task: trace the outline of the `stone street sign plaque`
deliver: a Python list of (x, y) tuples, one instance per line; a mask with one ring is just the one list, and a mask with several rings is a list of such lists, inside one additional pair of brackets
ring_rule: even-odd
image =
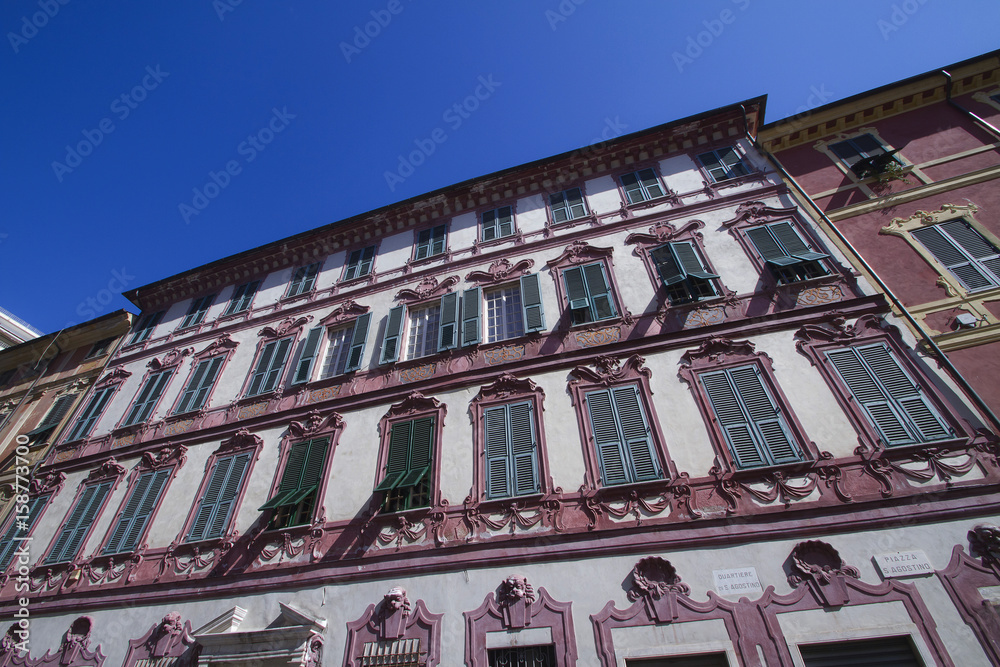
[(875, 555), (873, 559), (885, 578), (894, 578), (918, 576), (935, 573), (924, 551), (908, 551), (879, 554)]
[(721, 570), (713, 570), (713, 576), (717, 593), (722, 596), (750, 596), (761, 595), (763, 591), (754, 566), (735, 569)]

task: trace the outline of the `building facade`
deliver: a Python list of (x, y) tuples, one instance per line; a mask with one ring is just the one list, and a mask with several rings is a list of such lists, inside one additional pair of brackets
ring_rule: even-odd
[(875, 652), (916, 665), (987, 665), (998, 659), (995, 611), (983, 605), (998, 585), (997, 441), (956, 383), (916, 348), (915, 339), (815, 223), (753, 141), (763, 117), (764, 99), (757, 99), (480, 178), (236, 255), (129, 292), (142, 314), (37, 474), (59, 477), (59, 486), (33, 495), (29, 553), (3, 564), (2, 616), (13, 619), (0, 659), (15, 665), (435, 665), (512, 666), (816, 665), (844, 651), (875, 665)]
[(0, 350), (10, 347), (40, 336), (41, 332), (0, 306)]

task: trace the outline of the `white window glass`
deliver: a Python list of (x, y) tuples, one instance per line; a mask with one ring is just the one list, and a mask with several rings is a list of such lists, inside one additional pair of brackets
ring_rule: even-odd
[(524, 334), (520, 289), (518, 285), (511, 285), (485, 293), (488, 326), (487, 331), (487, 342), (494, 342), (519, 337)]
[(436, 354), (438, 347), (438, 337), (440, 314), (440, 303), (428, 307), (409, 311), (408, 345), (406, 358), (411, 359)]
[(327, 353), (322, 372), (321, 379), (343, 374), (350, 351), (350, 336), (354, 327), (343, 327), (338, 329), (330, 329), (328, 333), (328, 344)]

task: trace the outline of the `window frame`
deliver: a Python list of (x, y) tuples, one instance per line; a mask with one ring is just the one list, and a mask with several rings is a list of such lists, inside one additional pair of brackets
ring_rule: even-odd
[(234, 286), (233, 293), (230, 297), (228, 302), (226, 308), (220, 318), (226, 318), (235, 316), (252, 311), (252, 304), (257, 295), (263, 281), (260, 279), (256, 279)]
[[(928, 254), (936, 260), (936, 267), (941, 266), (954, 278), (966, 293), (971, 294), (986, 291), (1000, 287), (1000, 250), (963, 218), (954, 218), (931, 226), (927, 226), (912, 230), (911, 235), (927, 250)], [(964, 225), (994, 252), (989, 257), (975, 257), (959, 238), (946, 227), (955, 224)], [(949, 265), (920, 235), (932, 229), (962, 257), (963, 262)], [(986, 284), (979, 287), (970, 287), (967, 278), (963, 278), (958, 272), (959, 265), (972, 267), (979, 276), (985, 280)], [(998, 268), (991, 268), (987, 261), (992, 261)]]
[[(451, 255), (449, 247), (450, 225), (447, 221), (418, 230), (414, 230), (414, 237), (413, 248), (409, 265), (417, 264), (435, 259), (450, 259)], [(438, 252), (433, 252), (434, 248), (438, 243), (438, 230), (442, 230), (440, 242), (441, 248)], [(426, 233), (428, 237), (426, 241), (421, 241), (421, 237)], [(421, 255), (421, 246), (426, 247), (425, 254)]]
[[(751, 176), (754, 172), (752, 165), (748, 164), (747, 155), (737, 150), (738, 144), (716, 146), (717, 148), (705, 150), (695, 154), (694, 160), (706, 178), (706, 184), (724, 184), (746, 176)], [(712, 169), (702, 158), (710, 153), (715, 159), (718, 166), (723, 169), (725, 176), (718, 179)], [(728, 151), (737, 158), (734, 165), (725, 164), (721, 152)], [(733, 166), (738, 166), (744, 172), (736, 174), (732, 173)]]
[[(700, 230), (704, 228), (704, 221), (694, 219), (677, 227), (666, 221), (657, 222), (650, 227), (648, 232), (635, 232), (626, 237), (625, 245), (636, 245), (634, 253), (639, 256), (657, 293), (662, 295), (663, 303), (672, 308), (701, 304), (731, 294), (722, 281), (721, 277), (712, 264), (704, 247), (704, 236)], [(663, 279), (657, 262), (653, 253), (665, 246), (677, 243), (687, 243), (691, 245), (696, 256), (705, 272), (715, 276), (707, 281), (715, 294), (708, 296), (680, 301), (674, 301), (669, 288)]]
[[(477, 218), (479, 230), (478, 239), (478, 245), (490, 245), (508, 240), (514, 240), (520, 237), (516, 221), (516, 203), (505, 204), (482, 210), (477, 213)], [(506, 234), (502, 234), (503, 224), (499, 215), (506, 208), (509, 213), (509, 230)], [(491, 227), (487, 227), (486, 217), (490, 214), (494, 215)], [(487, 229), (494, 229), (494, 234), (491, 238), (487, 238)]]
[[(178, 543), (193, 544), (206, 541), (218, 540), (223, 542), (234, 534), (237, 518), (255, 465), (259, 458), (264, 442), (259, 436), (251, 434), (246, 429), (240, 429), (231, 437), (221, 442), (219, 447), (211, 454), (206, 462), (203, 476), (187, 518), (174, 542)], [(221, 460), (234, 459), (245, 454), (248, 458), (239, 485), (227, 511), (227, 515), (220, 534), (216, 536), (203, 536), (192, 539), (204, 502), (210, 492), (211, 482)], [(210, 520), (217, 518), (218, 507), (221, 503), (216, 501), (214, 510), (206, 520), (206, 532)], [(231, 467), (227, 472), (226, 482), (231, 471)]]
[[(560, 321), (563, 328), (599, 326), (616, 322), (627, 316), (612, 267), (613, 248), (597, 248), (583, 242), (575, 242), (568, 246), (561, 256), (546, 263), (555, 282), (557, 296), (560, 306)], [(599, 265), (608, 291), (597, 296), (606, 295), (613, 313), (607, 316), (579, 322), (574, 321), (574, 311), (582, 311), (583, 307), (573, 308), (565, 275), (567, 271), (580, 270), (582, 276), (584, 268)], [(594, 295), (590, 293), (589, 287), (585, 287), (587, 291), (586, 306), (589, 314), (597, 315), (593, 303)]]
[[(200, 352), (191, 356), (191, 365), (188, 371), (187, 377), (180, 391), (174, 400), (169, 412), (170, 416), (204, 412), (210, 404), (213, 395), (219, 384), (220, 379), (227, 365), (232, 358), (239, 343), (233, 340), (227, 335), (223, 335)], [(214, 378), (200, 406), (181, 411), (185, 397), (192, 389), (192, 385), (197, 375), (197, 370), (202, 363), (209, 362), (216, 359), (221, 359)], [(196, 391), (202, 391), (203, 387)]]
[[(764, 351), (757, 352), (753, 342), (718, 338), (705, 341), (697, 349), (689, 349), (681, 357), (678, 375), (687, 384), (692, 392), (716, 453), (717, 467), (727, 473), (752, 473), (786, 467), (807, 466), (820, 458), (815, 445), (805, 432), (773, 372), (773, 361)], [(703, 376), (737, 369), (752, 368), (772, 403), (794, 450), (799, 454), (798, 460), (776, 463), (764, 463), (754, 466), (743, 466), (739, 464), (729, 438), (720, 424), (714, 405), (702, 380)], [(754, 442), (759, 448), (768, 446), (766, 442)], [(742, 395), (735, 391), (742, 407)], [(749, 416), (756, 425), (757, 421), (745, 412), (742, 416)]]
[[(576, 222), (589, 219), (593, 216), (587, 201), (587, 196), (585, 190), (585, 184), (582, 183), (579, 185), (567, 188), (557, 192), (547, 194), (546, 201), (546, 210), (548, 218), (548, 227), (553, 228), (565, 225), (569, 226)], [(569, 199), (567, 194), (574, 190), (580, 191), (580, 201), (584, 210), (582, 214), (574, 217), (568, 217), (563, 220), (556, 220), (556, 212), (557, 208), (565, 208), (568, 216), (572, 211), (573, 205), (568, 204)], [(561, 196), (564, 202), (558, 206), (554, 205), (552, 199), (557, 196)]]
[(166, 313), (165, 309), (151, 313), (143, 315), (141, 320), (138, 320), (127, 342), (125, 343), (125, 347), (129, 347), (145, 343), (152, 339), (156, 328), (161, 324)]
[[(127, 409), (123, 412), (122, 416), (115, 429), (135, 427), (153, 420), (157, 410), (166, 393), (175, 372), (175, 367), (170, 366), (163, 368), (150, 369), (144, 376)], [(147, 406), (145, 418), (140, 418), (141, 413), (136, 415), (134, 420), (130, 419), (134, 411), (140, 406), (139, 399), (147, 389), (151, 392), (156, 390), (156, 381), (160, 381), (159, 390), (155, 397), (151, 401), (148, 397), (141, 405)]]
[[(465, 289), (462, 294), (461, 313), (461, 346), (479, 345), (496, 345), (545, 330), (544, 302), (541, 291), (540, 273), (528, 271), (534, 264), (534, 260), (522, 259), (513, 264), (505, 258), (492, 262), (487, 271), (476, 270), (466, 276), (466, 280), (474, 285)], [(486, 341), (489, 323), (486, 293), (515, 284), (515, 280), (518, 286), (521, 303), (521, 316), (523, 332), (520, 336), (490, 342)], [(473, 312), (466, 305), (475, 303), (477, 311)], [(532, 301), (526, 301), (525, 294), (531, 297)]]
[[(117, 339), (117, 336), (113, 336), (108, 338), (102, 339), (95, 343), (84, 358), (84, 360), (88, 360), (108, 355), (110, 349)], [(0, 382), (0, 386), (2, 386), (3, 382)]]
[[(343, 269), (339, 283), (343, 284), (347, 284), (364, 279), (373, 279), (375, 276), (375, 261), (378, 256), (379, 245), (378, 243), (346, 251)], [(362, 268), (365, 264), (365, 255), (370, 250), (372, 255), (367, 261), (367, 270), (362, 273)], [(352, 275), (350, 275), (352, 267), (356, 267), (357, 271)], [(354, 261), (354, 255), (358, 256), (356, 264)]]
[(319, 275), (322, 269), (322, 261), (317, 261), (309, 264), (298, 266), (293, 270), (283, 299), (291, 299), (304, 296), (315, 293), (317, 286)]
[[(372, 314), (369, 308), (349, 300), (335, 309), (317, 324), (322, 328), (323, 334), (312, 363), (312, 367), (308, 372), (311, 381), (322, 381), (356, 372), (364, 368), (364, 356), (368, 346), (368, 339), (372, 332)], [(330, 332), (336, 330), (349, 330), (345, 339), (347, 349), (344, 359), (344, 370), (338, 373), (324, 375), (331, 349)], [(319, 377), (312, 379), (317, 373), (315, 368), (319, 369)], [(297, 364), (303, 363), (301, 356)], [(356, 363), (351, 362), (356, 357)]]
[[(78, 402), (70, 419), (73, 424), (65, 435), (60, 435), (62, 443), (76, 442), (90, 437), (119, 390), (131, 374), (121, 366), (109, 372), (103, 379), (96, 383), (86, 397), (85, 401)], [(79, 427), (85, 425), (87, 420), (91, 422), (79, 435), (75, 435)], [(99, 400), (99, 395), (107, 396), (103, 401)]]
[[(29, 504), (23, 505), (29, 507), (28, 515), (24, 519), (28, 521), (28, 528), (19, 539), (15, 539), (21, 529), (16, 524), (22, 515), (17, 515), (17, 509), (20, 505), (16, 503), (8, 515), (0, 534), (0, 575), (6, 572), (14, 563), (17, 559), (17, 548), (19, 544), (29, 544), (27, 538), (31, 537), (33, 532), (49, 507), (54, 497), (58, 494), (62, 487), (62, 479), (55, 488), (49, 487), (29, 495)], [(41, 503), (40, 507), (36, 505), (33, 519), (30, 503)], [(7, 556), (2, 553), (9, 550)], [(2, 561), (8, 559), (6, 563)]]
[[(462, 322), (461, 292), (450, 289), (459, 283), (458, 276), (452, 276), (439, 283), (434, 279), (426, 279), (415, 289), (404, 289), (395, 296), (400, 303), (389, 309), (381, 338), (378, 359), (378, 365), (382, 366), (394, 363), (405, 363), (429, 358), (441, 353), (460, 347)], [(438, 323), (435, 337), (437, 344), (437, 349), (429, 353), (411, 357), (407, 355), (411, 330), (410, 311), (436, 307), (439, 306)]]
[[(78, 485), (74, 496), (69, 505), (60, 530), (55, 531), (48, 545), (37, 561), (37, 566), (53, 566), (78, 563), (81, 559), (81, 555), (93, 534), (95, 526), (106, 509), (121, 480), (125, 475), (126, 469), (115, 461), (113, 456), (96, 468)], [(79, 540), (73, 554), (67, 558), (63, 558), (56, 561), (51, 560), (53, 552), (78, 505), (82, 500), (88, 487), (104, 485), (109, 485), (101, 501), (93, 512), (93, 516)]]
[[(257, 344), (252, 363), (248, 366), (249, 370), (239, 393), (240, 400), (252, 399), (270, 395), (286, 385), (281, 381), (288, 375), (289, 362), (292, 358), (304, 326), (312, 318), (306, 317), (300, 317), (295, 319), (288, 317), (275, 326), (267, 326), (259, 331), (258, 335), (261, 339)], [(277, 346), (275, 350), (280, 349), (281, 342), (288, 340), (288, 347), (273, 386), (269, 390), (250, 393), (254, 379), (259, 371), (259, 366), (263, 358), (263, 354), (269, 344), (273, 343)], [(263, 373), (264, 380), (274, 368), (270, 368)]]
[[(426, 511), (441, 504), (440, 469), (443, 430), (447, 406), (436, 399), (427, 397), (418, 392), (413, 392), (402, 401), (392, 405), (379, 422), (380, 445), (373, 491), (379, 501), (380, 513), (403, 513), (413, 511)], [(408, 447), (406, 471), (389, 471), (390, 450), (393, 430), (397, 424), (412, 423), (428, 418), (432, 418), (429, 462), (426, 473), (405, 486), (410, 490), (411, 496), (404, 501), (406, 507), (399, 509), (387, 509), (392, 502), (391, 493), (401, 488), (401, 484), (416, 476), (421, 468), (411, 468), (412, 439)], [(427, 479), (427, 505), (409, 506), (412, 499), (412, 489)], [(391, 477), (398, 472), (398, 477), (392, 480)], [(389, 485), (386, 490), (379, 490)]]
[[(584, 486), (590, 490), (607, 489), (628, 489), (645, 484), (664, 484), (676, 479), (678, 475), (676, 467), (670, 455), (652, 400), (653, 395), (649, 382), (652, 372), (643, 365), (644, 359), (638, 355), (632, 355), (623, 361), (606, 357), (601, 359), (593, 368), (585, 366), (576, 367), (570, 373), (569, 391), (576, 413), (581, 445), (587, 470)], [(596, 444), (596, 437), (587, 403), (588, 395), (604, 390), (635, 386), (638, 404), (643, 411), (647, 426), (649, 451), (655, 456), (654, 465), (658, 468), (659, 476), (645, 480), (633, 480), (610, 484), (605, 483), (601, 459)], [(621, 441), (620, 446), (627, 448), (627, 443)]]
[[(630, 172), (619, 174), (615, 180), (618, 186), (622, 201), (626, 208), (640, 206), (645, 204), (656, 203), (675, 195), (669, 188), (656, 163), (641, 167)], [(661, 191), (658, 195), (650, 195), (648, 191), (649, 186), (644, 182), (642, 174), (647, 171), (651, 172), (652, 177)], [(635, 179), (639, 191), (642, 195), (642, 199), (635, 201), (631, 200), (629, 186), (625, 182), (626, 176)]]
[(861, 127), (848, 132), (841, 132), (829, 138), (816, 142), (814, 148), (825, 155), (843, 175), (859, 186), (864, 193), (870, 197), (875, 194), (869, 186), (873, 181), (878, 181), (879, 175), (875, 174), (859, 177), (852, 167), (854, 163), (850, 165), (834, 151), (832, 147), (847, 142), (852, 142), (863, 135), (870, 135), (882, 148), (885, 153), (892, 153), (892, 160), (898, 164), (901, 169), (919, 174), (919, 170), (914, 168), (912, 164), (896, 149), (888, 142), (883, 139), (877, 129), (873, 127)]
[(214, 305), (218, 293), (210, 293), (197, 298), (193, 299), (184, 318), (176, 330), (180, 331), (195, 327), (200, 327), (206, 320), (209, 309)]

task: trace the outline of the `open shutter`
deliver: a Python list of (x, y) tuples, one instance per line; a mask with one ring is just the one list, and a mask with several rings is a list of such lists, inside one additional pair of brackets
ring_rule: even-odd
[(265, 393), (274, 390), (280, 380), (283, 369), (288, 356), (292, 340), (291, 338), (286, 338), (278, 341), (276, 349), (261, 383), (260, 393)]
[(589, 309), (590, 305), (590, 299), (584, 279), (583, 269), (580, 267), (573, 267), (563, 271), (564, 282), (566, 286), (570, 310), (576, 310)]
[(766, 463), (752, 432), (748, 417), (744, 412), (731, 385), (726, 371), (701, 374), (700, 380), (708, 395), (720, 427), (727, 439), (737, 466), (743, 468), (760, 466)]
[(449, 292), (441, 297), (440, 304), (440, 317), (439, 330), (438, 351), (443, 351), (457, 347), (458, 337), (459, 300), (457, 292)]
[(302, 474), (298, 483), (297, 492), (291, 495), (285, 503), (290, 505), (299, 503), (317, 490), (322, 476), (322, 470), (327, 448), (328, 440), (324, 438), (312, 440), (308, 444), (306, 456), (303, 465)]
[(64, 524), (55, 544), (45, 560), (46, 563), (56, 563), (72, 559), (76, 554), (84, 537), (89, 529), (102, 505), (111, 486), (111, 481), (87, 486)]
[(67, 413), (77, 397), (77, 394), (72, 394), (59, 397), (48, 411), (38, 427), (37, 427), (25, 435), (30, 436), (34, 436), (49, 432), (56, 427), (60, 423)]
[(482, 299), (481, 295), (481, 291), (479, 287), (475, 287), (464, 291), (462, 298), (462, 310), (461, 343), (464, 346), (476, 344), (480, 342), (480, 315)]
[(634, 386), (614, 388), (612, 394), (625, 443), (625, 449), (631, 464), (631, 471), (634, 481), (643, 481), (660, 478), (661, 474), (656, 455), (653, 450), (651, 432), (639, 399), (638, 388)]
[(413, 420), (412, 427), (408, 470), (399, 483), (399, 487), (409, 487), (420, 483), (430, 471), (433, 442), (434, 424), (434, 417), (424, 417)]
[(77, 421), (67, 440), (71, 441), (87, 436), (109, 401), (114, 391), (114, 387), (105, 387), (97, 392), (91, 399), (87, 406)]
[(256, 395), (261, 392), (261, 386), (266, 375), (272, 358), (277, 347), (277, 341), (270, 341), (264, 347), (259, 358), (252, 377), (248, 393), (249, 396)]
[(616, 315), (610, 292), (610, 286), (605, 276), (603, 263), (597, 262), (583, 266), (583, 273), (585, 277), (588, 291), (593, 307), (595, 319), (605, 319)]
[(205, 535), (206, 538), (222, 536), (232, 513), (234, 504), (250, 461), (251, 453), (246, 452), (233, 457), (233, 462), (219, 495), (217, 509)]
[(769, 226), (774, 236), (784, 249), (785, 254), (796, 258), (803, 261), (812, 261), (828, 257), (828, 255), (821, 253), (810, 251), (808, 247), (802, 240), (789, 222), (780, 222)]
[(676, 259), (671, 244), (667, 244), (654, 249), (651, 253), (654, 262), (660, 277), (664, 284), (668, 286), (684, 281), (686, 277), (684, 269)]
[(232, 469), (235, 456), (218, 458), (204, 495), (197, 511), (187, 541), (198, 541), (207, 537), (207, 530), (213, 516), (217, 510), (223, 487), (229, 474)]
[(906, 444), (913, 441), (913, 437), (893, 408), (891, 398), (886, 396), (879, 385), (859, 357), (855, 349), (850, 348), (826, 353), (828, 357), (849, 389), (853, 397), (866, 414), (869, 420), (876, 428), (885, 444), (890, 445)]
[(918, 386), (914, 383), (883, 344), (859, 348), (859, 353), (874, 374), (910, 420), (919, 438), (924, 441), (943, 439), (951, 435), (950, 429), (946, 428), (929, 403)]
[(51, 495), (44, 495), (30, 498), (27, 513), (16, 513), (12, 515), (10, 524), (0, 540), (0, 572), (6, 569), (10, 562), (16, 549), (22, 545), (23, 539), (29, 534)]
[(797, 264), (799, 260), (787, 255), (771, 233), (768, 227), (759, 227), (747, 230), (746, 234), (763, 260), (779, 266), (785, 266)]
[(394, 423), (391, 428), (385, 476), (374, 491), (385, 492), (395, 488), (406, 473), (408, 468), (409, 453), (412, 428), (412, 421)]
[(397, 361), (399, 357), (400, 340), (405, 316), (406, 309), (406, 305), (399, 305), (390, 310), (382, 344), (380, 364), (385, 364)]
[(602, 484), (607, 486), (626, 483), (630, 481), (626, 472), (625, 457), (610, 392), (609, 390), (600, 390), (588, 393), (585, 398), (591, 423), (591, 428), (601, 470)]
[(185, 413), (192, 409), (197, 392), (202, 384), (202, 380), (211, 365), (212, 359), (200, 361), (196, 368), (194, 374), (186, 387), (176, 410), (176, 414)]
[(533, 494), (541, 490), (538, 479), (537, 456), (537, 440), (535, 434), (532, 403), (529, 401), (508, 405), (509, 431), (513, 473), (513, 495)]
[(677, 242), (671, 244), (681, 268), (686, 275), (705, 280), (717, 279), (720, 276), (708, 272), (705, 268), (692, 242)]
[(303, 349), (296, 368), (292, 383), (293, 385), (308, 382), (310, 378), (313, 364), (316, 357), (318, 347), (323, 331), (323, 327), (319, 326), (310, 330), (303, 345)]
[(523, 328), (526, 333), (544, 330), (545, 326), (543, 305), (540, 292), (539, 277), (537, 273), (523, 275), (520, 279), (522, 311), (523, 317)]
[(780, 413), (760, 379), (759, 370), (755, 365), (730, 369), (729, 372), (741, 400), (761, 437), (773, 463), (777, 464), (800, 460)]
[(369, 328), (371, 319), (371, 313), (369, 312), (359, 316), (355, 322), (350, 342), (349, 356), (345, 367), (344, 372), (349, 372), (359, 370), (361, 366)]
[(511, 483), (512, 476), (510, 468), (511, 460), (507, 430), (507, 405), (487, 408), (484, 412), (486, 491), (487, 499), (503, 498), (512, 496)]
[(305, 293), (311, 291), (315, 284), (319, 269), (319, 263), (315, 263), (305, 267), (305, 273), (299, 293)]
[(131, 425), (143, 422), (148, 418), (164, 389), (172, 373), (171, 371), (163, 371), (148, 378), (127, 417), (124, 424)]
[(263, 511), (287, 504), (287, 500), (298, 490), (309, 449), (309, 441), (292, 444), (289, 455), (276, 492), (259, 510)]

